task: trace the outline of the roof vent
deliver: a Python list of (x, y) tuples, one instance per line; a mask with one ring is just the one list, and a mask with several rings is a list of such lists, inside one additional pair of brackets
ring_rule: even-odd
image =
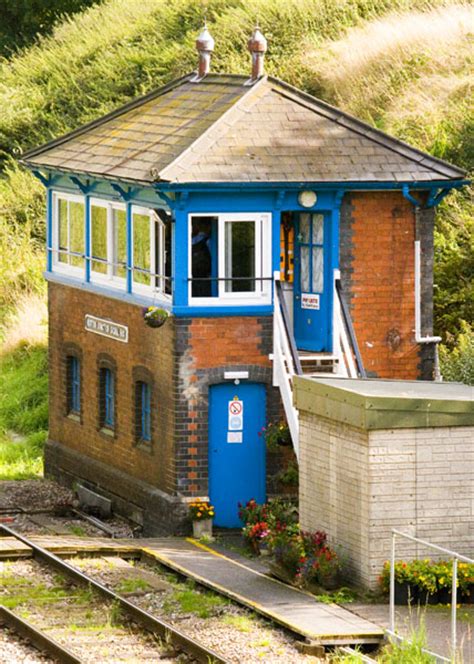
[(264, 72), (264, 55), (267, 50), (267, 41), (261, 32), (259, 26), (257, 25), (254, 30), (251, 37), (248, 42), (248, 48), (252, 56), (252, 81), (255, 81), (263, 76)]
[(196, 40), (196, 48), (199, 54), (199, 63), (197, 79), (198, 80), (202, 78), (208, 74), (210, 70), (210, 65), (211, 55), (214, 49), (215, 42), (208, 30), (206, 23), (204, 25), (199, 35)]

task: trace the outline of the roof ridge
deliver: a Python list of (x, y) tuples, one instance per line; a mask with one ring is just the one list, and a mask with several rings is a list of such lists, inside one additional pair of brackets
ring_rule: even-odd
[[(451, 170), (462, 176), (466, 176), (466, 171), (444, 160), (440, 159), (372, 126), (356, 117), (340, 109), (273, 76), (268, 77), (269, 82), (276, 84), (287, 90), (292, 94), (291, 98), (297, 97), (306, 101), (310, 104), (320, 106), (323, 110), (327, 111), (326, 116), (352, 131), (359, 133), (369, 139), (382, 145), (386, 148), (422, 165), (423, 160), (427, 160)], [(431, 167), (437, 172), (445, 176), (448, 174), (436, 168)], [(422, 157), (418, 160), (406, 152)], [(387, 146), (387, 139), (390, 144)], [(454, 177), (452, 174), (447, 177)], [(341, 122), (341, 118), (346, 121)], [(298, 103), (299, 99), (294, 100)], [(351, 124), (354, 123), (356, 127)]]
[[(167, 177), (167, 171), (172, 169), (178, 167), (181, 161), (209, 138), (209, 134), (219, 128), (224, 122), (228, 120), (229, 115), (235, 114), (239, 110), (242, 103), (266, 82), (268, 77), (264, 76), (255, 83), (249, 85), (247, 91), (229, 108), (183, 151), (173, 160), (158, 173), (160, 180), (165, 181), (172, 178)], [(217, 136), (210, 142), (210, 146), (217, 141), (219, 137)]]
[(21, 156), (20, 163), (26, 162), (29, 159), (58, 146), (71, 139), (81, 135), (87, 131), (103, 124), (166, 93), (191, 79), (196, 73), (192, 72), (152, 90), (146, 94), (131, 100), (101, 117), (91, 121), (38, 147), (28, 150)]

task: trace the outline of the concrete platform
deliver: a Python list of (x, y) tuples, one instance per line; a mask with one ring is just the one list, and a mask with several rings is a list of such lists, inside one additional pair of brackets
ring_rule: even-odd
[(142, 542), (144, 554), (170, 568), (187, 576), (208, 587), (217, 591), (271, 619), (275, 622), (308, 639), (326, 645), (340, 644), (377, 643), (383, 639), (383, 630), (367, 620), (341, 607), (318, 602), (313, 595), (289, 586), (209, 548), (192, 539), (176, 539), (165, 538), (150, 540), (148, 545)]

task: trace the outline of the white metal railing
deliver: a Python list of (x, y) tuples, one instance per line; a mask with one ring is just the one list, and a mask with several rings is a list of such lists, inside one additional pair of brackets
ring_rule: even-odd
[(457, 571), (458, 561), (470, 563), (474, 563), (474, 560), (451, 550), (444, 548), (421, 539), (402, 532), (396, 529), (392, 529), (391, 559), (390, 574), (390, 592), (389, 615), (389, 627), (386, 631), (389, 635), (398, 639), (403, 638), (395, 632), (395, 569), (396, 547), (396, 537), (398, 536), (423, 545), (448, 555), (453, 558), (452, 577), (451, 616), (451, 659), (427, 650), (424, 651), (441, 661), (450, 662), (454, 664), (458, 661), (457, 656), (457, 630), (456, 626), (457, 612)]
[(279, 388), (296, 456), (299, 458), (299, 421), (298, 412), (293, 403), (293, 379), (297, 372), (293, 355), (282, 311), (282, 302), (276, 285), (280, 280), (280, 276), (279, 272), (274, 272), (274, 304), (273, 327), (273, 385)]
[(352, 378), (357, 378), (358, 374), (352, 348), (343, 319), (341, 303), (338, 291), (335, 284), (340, 277), (339, 269), (334, 271), (333, 296), (333, 344), (334, 352), (337, 362), (337, 366), (336, 375)]

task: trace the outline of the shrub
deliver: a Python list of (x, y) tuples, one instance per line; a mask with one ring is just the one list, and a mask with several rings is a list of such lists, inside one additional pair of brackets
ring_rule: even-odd
[(455, 347), (451, 351), (448, 346), (440, 345), (439, 349), (441, 370), (444, 380), (461, 382), (470, 385), (474, 385), (474, 330), (466, 321), (461, 321), (461, 331), (457, 338)]
[[(422, 559), (409, 562), (399, 561), (395, 562), (395, 581), (401, 584), (408, 584), (419, 590), (434, 594), (439, 590), (446, 589), (450, 590), (452, 586), (452, 561), (438, 561), (434, 562), (429, 559)], [(458, 571), (457, 585), (462, 595), (468, 595), (474, 588), (474, 564), (458, 562)], [(384, 565), (379, 581), (383, 591), (388, 593), (390, 580), (390, 562), (386, 561)]]
[(259, 433), (265, 440), (268, 449), (271, 451), (277, 450), (280, 445), (284, 446), (288, 446), (292, 444), (291, 434), (290, 433), (289, 428), (286, 422), (284, 420), (274, 423), (269, 423), (266, 427), (262, 427)]

